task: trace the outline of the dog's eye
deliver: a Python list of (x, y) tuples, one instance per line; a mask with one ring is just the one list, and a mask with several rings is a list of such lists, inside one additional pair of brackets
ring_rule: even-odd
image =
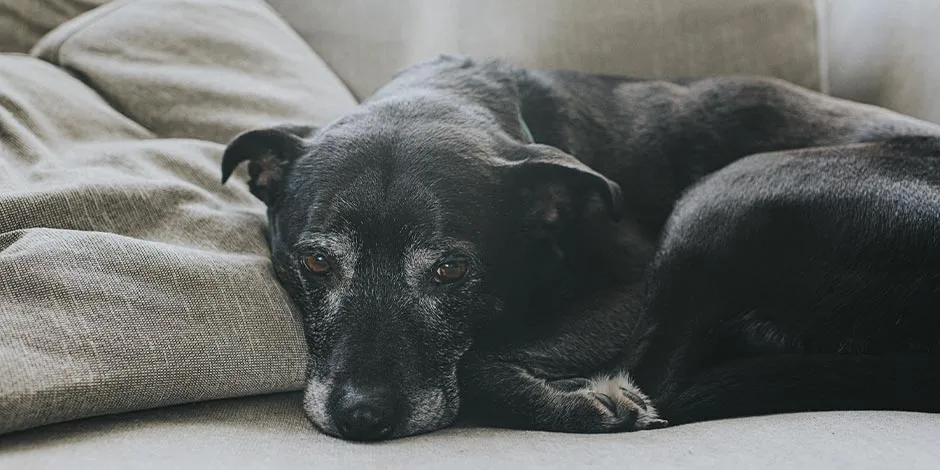
[(308, 255), (303, 258), (303, 263), (307, 270), (315, 274), (322, 275), (330, 273), (332, 269), (329, 258), (325, 255), (321, 253), (317, 253), (312, 255)]
[(436, 282), (444, 284), (455, 282), (461, 279), (466, 275), (468, 268), (468, 263), (464, 260), (448, 260), (439, 264), (436, 268), (434, 273)]

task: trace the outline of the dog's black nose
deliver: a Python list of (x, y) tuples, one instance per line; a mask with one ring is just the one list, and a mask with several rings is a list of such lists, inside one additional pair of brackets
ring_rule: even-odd
[(338, 429), (344, 438), (358, 440), (378, 440), (389, 435), (391, 431), (391, 427), (389, 421), (378, 408), (363, 404), (347, 410), (341, 415), (337, 417), (336, 422)]
[(391, 434), (395, 417), (395, 398), (387, 389), (374, 387), (362, 388), (344, 387), (344, 392), (333, 418), (341, 437), (354, 440), (377, 440), (385, 438)]

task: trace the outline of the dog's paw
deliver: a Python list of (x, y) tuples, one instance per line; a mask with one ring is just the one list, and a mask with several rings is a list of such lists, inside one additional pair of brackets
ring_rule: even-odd
[[(589, 432), (619, 432), (662, 428), (668, 425), (667, 421), (660, 418), (652, 402), (630, 379), (628, 375), (622, 373), (614, 375), (600, 376), (591, 379), (585, 378), (577, 378), (554, 381), (550, 384), (560, 391), (566, 392), (574, 400), (565, 406), (570, 411), (574, 411), (577, 416), (576, 421), (571, 423), (573, 429)], [(578, 407), (585, 405), (592, 407), (591, 411), (585, 410), (577, 414)]]
[(633, 383), (629, 376), (623, 373), (614, 375), (598, 377), (591, 379), (588, 389), (605, 408), (609, 412), (618, 420), (623, 420), (623, 416), (630, 416), (629, 420), (633, 421), (631, 430), (657, 429), (668, 426), (668, 422), (660, 418), (652, 400)]

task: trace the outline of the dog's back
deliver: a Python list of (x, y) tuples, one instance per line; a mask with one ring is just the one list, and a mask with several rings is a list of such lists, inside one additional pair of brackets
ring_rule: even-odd
[(560, 147), (621, 184), (630, 213), (638, 216), (653, 233), (658, 233), (678, 196), (692, 183), (742, 157), (763, 152), (879, 141), (902, 135), (939, 135), (940, 127), (880, 108), (834, 98), (775, 79), (763, 77), (734, 77), (694, 78), (671, 81), (654, 81), (591, 75), (576, 72), (535, 70), (525, 72), (526, 82), (522, 98), (522, 113), (536, 141)]

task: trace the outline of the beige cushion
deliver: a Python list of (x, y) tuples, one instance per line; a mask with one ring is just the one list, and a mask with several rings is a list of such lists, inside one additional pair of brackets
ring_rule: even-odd
[(15, 52), (24, 53), (29, 51), (41, 37), (54, 28), (82, 13), (104, 4), (111, 0), (0, 0), (0, 52)]
[(590, 72), (653, 77), (743, 73), (775, 76), (815, 89), (821, 88), (814, 0), (316, 0), (269, 0), (359, 97), (367, 96), (396, 70), (440, 52), (453, 52), (510, 58), (528, 66), (568, 68)]
[(596, 469), (684, 470), (703, 469), (728, 470), (936, 470), (940, 461), (940, 446), (936, 445), (940, 429), (940, 417), (931, 414), (888, 412), (842, 412), (794, 414), (708, 422), (646, 432), (592, 435), (481, 429), (450, 429), (426, 435), (371, 445), (342, 441), (316, 432), (301, 412), (299, 393), (203, 403), (64, 424), (0, 438), (0, 468), (39, 470), (104, 470), (149, 469), (158, 470), (309, 469), (313, 470), (358, 469), (408, 470), (421, 469), (511, 470)]
[(64, 25), (44, 38), (33, 51), (35, 55), (78, 74), (117, 109), (160, 136), (196, 138), (223, 143), (245, 128), (288, 121), (324, 124), (347, 112), (356, 102), (348, 90), (301, 38), (272, 10), (261, 0), (167, 0), (145, 1), (115, 1), (96, 11), (95, 15)]
[(296, 389), (302, 385), (305, 355), (299, 320), (273, 277), (263, 236), (264, 206), (249, 194), (242, 170), (226, 187), (219, 184), (221, 143), (242, 129), (277, 120), (323, 121), (355, 105), (350, 95), (323, 66), (321, 61), (259, 0), (139, 0), (108, 5), (54, 33), (37, 52), (79, 74), (102, 95), (57, 66), (26, 56), (0, 56), (0, 357), (0, 432), (87, 416), (201, 400)]

